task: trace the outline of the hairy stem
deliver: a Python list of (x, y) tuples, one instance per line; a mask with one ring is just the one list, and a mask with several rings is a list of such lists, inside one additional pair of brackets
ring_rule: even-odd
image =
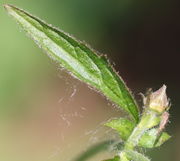
[(135, 146), (137, 146), (140, 139), (145, 132), (149, 129), (159, 124), (160, 123), (160, 119), (159, 114), (151, 110), (147, 109), (142, 115), (142, 116), (140, 121), (134, 129), (130, 136), (129, 137), (125, 144), (125, 149), (134, 149)]

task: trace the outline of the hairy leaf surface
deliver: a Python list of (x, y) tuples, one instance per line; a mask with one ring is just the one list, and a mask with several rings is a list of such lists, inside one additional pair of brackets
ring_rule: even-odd
[(129, 120), (128, 120), (124, 118), (118, 118), (120, 119), (115, 119), (108, 121), (110, 122), (105, 123), (105, 125), (110, 127), (116, 130), (119, 134), (122, 140), (126, 141), (130, 135), (133, 130), (133, 129), (135, 125), (135, 124)]
[(11, 5), (4, 5), (9, 14), (13, 16), (23, 29), (36, 43), (40, 47), (54, 60), (71, 73), (75, 77), (84, 82), (90, 85), (102, 93), (110, 100), (129, 113), (136, 122), (139, 120), (138, 108), (136, 103), (128, 88), (126, 86), (124, 82), (118, 74), (114, 70), (105, 57), (100, 55), (97, 55), (96, 52), (89, 47), (85, 44), (77, 40), (68, 34), (60, 30), (55, 28), (41, 20), (33, 16), (26, 12)]

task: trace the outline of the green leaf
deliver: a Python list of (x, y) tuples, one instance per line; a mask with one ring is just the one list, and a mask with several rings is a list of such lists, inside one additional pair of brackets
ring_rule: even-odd
[(106, 123), (105, 124), (105, 125), (114, 129), (117, 131), (118, 131), (119, 134), (122, 140), (126, 141), (130, 135), (134, 128), (135, 124), (129, 120), (128, 120), (124, 118), (118, 118), (120, 119), (115, 119), (110, 121)]
[(103, 160), (106, 161), (121, 161), (119, 156), (115, 156), (113, 159)]
[(171, 138), (172, 137), (168, 134), (169, 133), (163, 132), (158, 139), (157, 144), (156, 142), (155, 147), (159, 147), (160, 146), (165, 142)]
[(53, 59), (64, 68), (70, 72), (73, 76), (86, 83), (90, 85), (101, 92), (110, 100), (119, 106), (123, 109), (130, 114), (137, 123), (139, 119), (139, 114), (137, 105), (133, 97), (123, 81), (104, 56), (97, 55), (96, 52), (85, 44), (77, 40), (68, 34), (49, 25), (40, 19), (33, 16), (26, 12), (11, 5), (4, 5), (9, 14), (14, 17), (14, 18), (20, 25), (23, 29), (36, 43), (40, 47)]
[(158, 136), (158, 130), (154, 128), (153, 129), (146, 131), (139, 141), (139, 144), (138, 145), (145, 148), (153, 148)]
[(166, 132), (163, 132), (159, 137), (158, 130), (159, 129), (154, 128), (150, 130), (149, 130), (146, 132), (144, 134), (141, 138), (139, 142), (138, 146), (146, 148), (152, 148), (161, 146), (162, 144), (170, 138), (170, 134), (169, 136)]
[(109, 141), (107, 141), (99, 143), (91, 147), (86, 151), (82, 154), (80, 155), (75, 159), (73, 160), (76, 161), (85, 161), (97, 154), (110, 148), (110, 146), (115, 142), (111, 140)]
[(129, 159), (135, 161), (149, 161), (151, 160), (142, 154), (137, 152), (137, 151), (130, 150), (126, 150), (124, 151)]

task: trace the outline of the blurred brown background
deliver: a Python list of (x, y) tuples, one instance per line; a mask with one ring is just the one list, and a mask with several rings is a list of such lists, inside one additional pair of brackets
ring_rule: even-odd
[[(7, 161), (68, 161), (72, 160), (74, 156), (84, 151), (90, 146), (98, 141), (105, 140), (112, 137), (117, 137), (113, 131), (103, 127), (102, 123), (113, 117), (121, 116), (122, 112), (109, 103), (106, 99), (94, 91), (90, 90), (86, 85), (72, 78), (53, 63), (30, 39), (26, 37), (12, 20), (1, 6), (0, 13), (0, 109), (0, 160)], [(141, 103), (138, 93), (144, 92), (149, 88), (157, 89), (163, 84), (168, 85), (168, 94), (171, 99), (172, 106), (170, 111), (171, 115), (171, 122), (167, 128), (168, 132), (172, 135), (172, 139), (165, 144), (160, 148), (152, 150), (148, 150), (148, 154), (153, 160), (164, 161), (180, 161), (180, 155), (179, 151), (180, 145), (180, 129), (179, 125), (180, 121), (180, 101), (179, 97), (180, 85), (180, 71), (179, 61), (180, 45), (180, 4), (178, 0), (156, 0), (150, 1), (130, 0), (32, 0), (2, 0), (0, 4), (10, 3), (22, 8), (71, 34), (78, 38), (87, 42), (94, 48), (103, 53), (107, 54), (110, 60), (115, 63), (115, 67), (120, 73), (139, 101)], [(105, 158), (110, 155), (108, 153), (99, 155), (92, 159), (94, 161)]]

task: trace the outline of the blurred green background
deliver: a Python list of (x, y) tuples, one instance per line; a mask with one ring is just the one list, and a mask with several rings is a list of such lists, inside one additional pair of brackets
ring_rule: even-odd
[[(106, 99), (90, 89), (82, 83), (72, 78), (63, 70), (56, 65), (28, 38), (24, 34), (6, 13), (2, 6), (3, 4), (8, 3), (13, 4), (28, 11), (37, 16), (73, 35), (81, 40), (84, 40), (100, 52), (107, 54), (111, 61), (116, 63), (114, 66), (127, 83), (141, 104), (141, 99), (137, 94), (141, 92), (145, 93), (148, 88), (158, 89), (164, 82), (168, 87), (168, 94), (171, 99), (172, 107), (170, 111), (171, 115), (171, 122), (168, 126), (167, 129), (173, 138), (161, 147), (153, 150), (147, 151), (148, 155), (154, 160), (163, 161), (180, 161), (180, 129), (179, 125), (180, 121), (180, 101), (179, 97), (180, 85), (180, 68), (179, 63), (180, 45), (180, 9), (178, 0), (153, 0), (149, 1), (135, 0), (29, 0), (1, 0), (0, 19), (0, 126), (0, 160), (7, 161), (71, 161), (73, 157), (82, 152), (98, 141), (105, 140), (111, 137), (116, 137), (115, 133), (107, 128), (103, 128), (102, 123), (112, 117), (116, 117), (123, 114), (109, 103)], [(109, 153), (99, 155), (91, 160), (94, 161), (108, 157)]]

